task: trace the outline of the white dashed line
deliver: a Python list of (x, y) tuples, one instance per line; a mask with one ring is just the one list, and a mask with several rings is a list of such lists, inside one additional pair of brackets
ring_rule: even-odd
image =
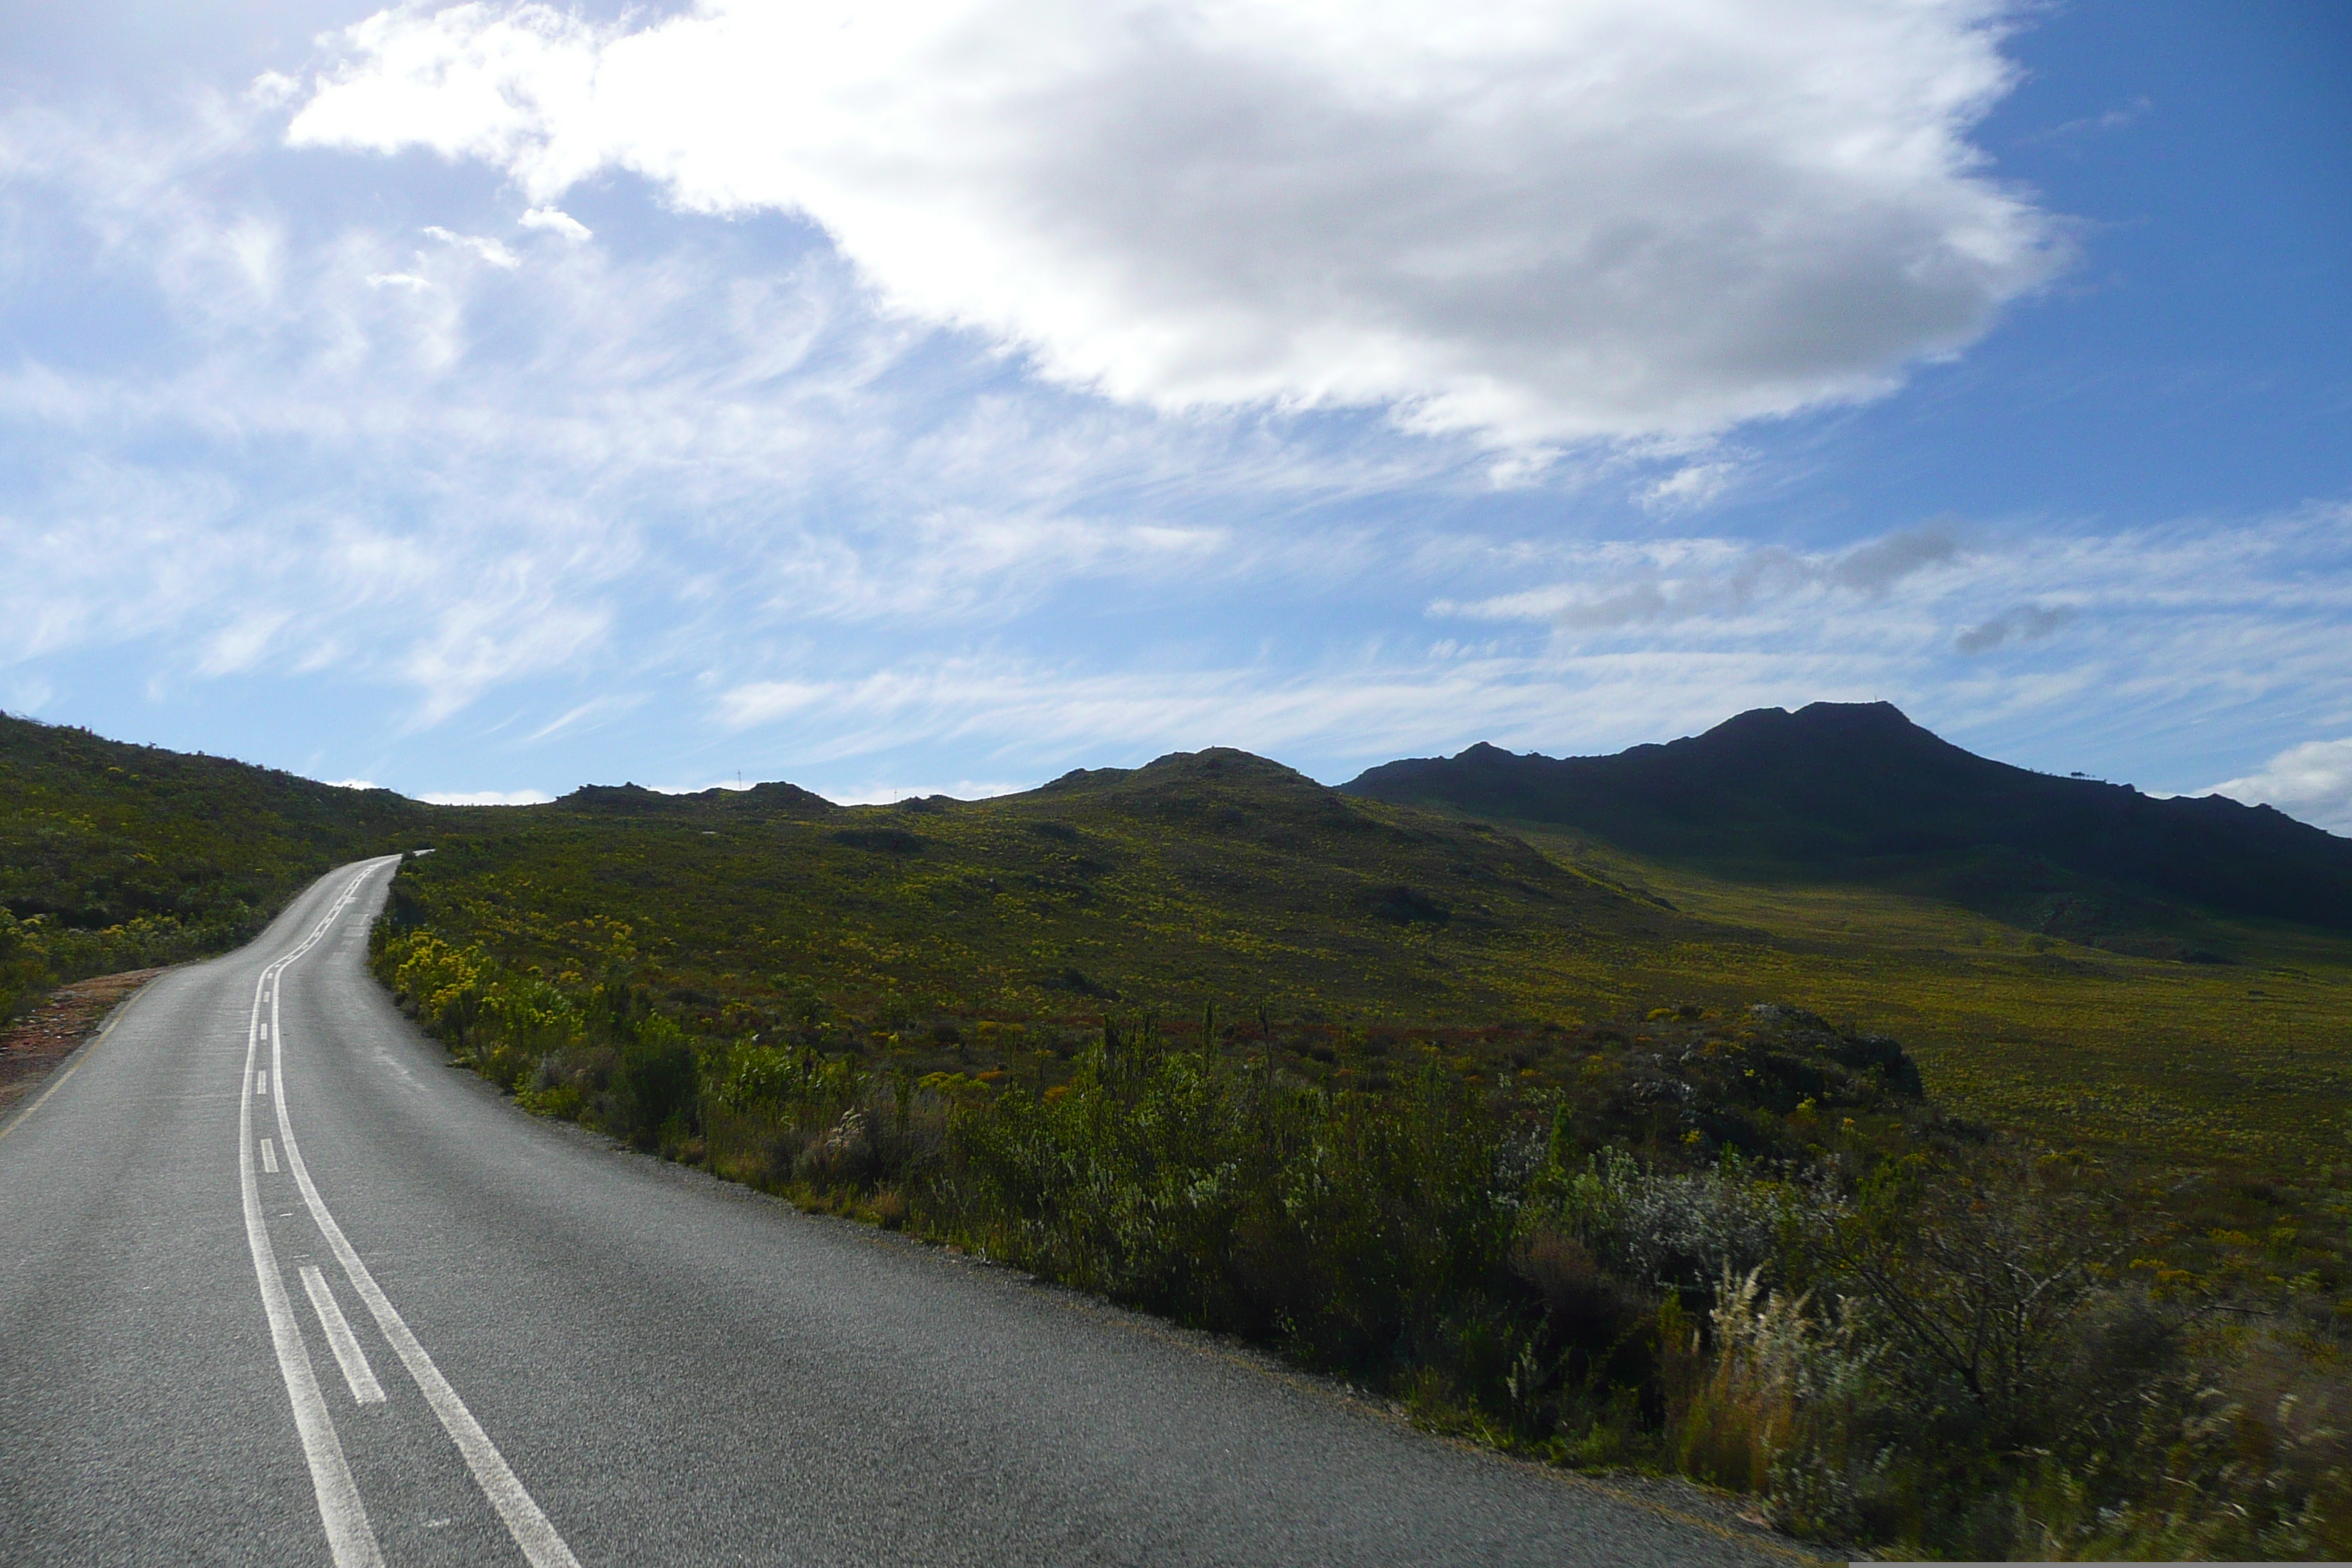
[[(577, 1560), (378, 1285), (319, 1194), (301, 1155), (283, 1089), (283, 1031), (278, 1013), (282, 989), (278, 983), (283, 970), (315, 946), (381, 861), (356, 876), (303, 943), (266, 970), (257, 989), (256, 1024), (263, 1003), (268, 1005), (272, 1063), (282, 1086), (276, 1103), (277, 1130), (286, 1166), (295, 1178), (310, 1214), (392, 1349), (404, 1365), (532, 1568), (580, 1568)], [(374, 1539), (353, 1489), (350, 1500), (369, 1555), (349, 1559), (350, 1563), (381, 1563)], [(313, 1401), (319, 1395), (297, 1332), (293, 1343)], [(332, 1540), (338, 1529), (326, 1489), (320, 1489), (320, 1510)], [(248, 1235), (259, 1222), (258, 1203), (247, 1178)], [(328, 1445), (337, 1442), (321, 1404), (319, 1415)], [(276, 1281), (274, 1270), (263, 1286), (266, 1304)], [(260, 1033), (249, 1036), (248, 1068)], [(265, 1232), (257, 1247), (257, 1264), (268, 1242)], [(337, 1545), (337, 1568), (347, 1568), (341, 1547)], [(249, 1121), (251, 1101), (247, 1100), (240, 1118)], [(249, 1139), (243, 1164), (251, 1170)], [(295, 1390), (294, 1374), (288, 1373), (289, 1393)], [(334, 1460), (341, 1465), (341, 1447), (335, 1446)]]
[[(239, 1170), (245, 1226), (272, 1341), (313, 1484), (314, 1492), (336, 1568), (382, 1568), (382, 1554), (320, 1391), (277, 1263), (258, 1194), (252, 1121), (253, 1096), (240, 1096)], [(359, 883), (356, 878), (318, 928), (295, 951), (269, 966), (257, 990), (244, 1075), (250, 1079), (258, 1045), (261, 995), (275, 973), (313, 946)]]
[(384, 1403), (384, 1394), (334, 1297), (331, 1286), (318, 1267), (306, 1265), (300, 1268), (302, 1281), (356, 1404)]
[(266, 1137), (259, 1141), (260, 1155), (264, 1170), (270, 1173), (278, 1173), (279, 1166), (270, 1140)]
[(260, 1097), (267, 1097), (268, 1093), (268, 1081), (269, 1074), (266, 1069), (256, 1074), (256, 1096)]

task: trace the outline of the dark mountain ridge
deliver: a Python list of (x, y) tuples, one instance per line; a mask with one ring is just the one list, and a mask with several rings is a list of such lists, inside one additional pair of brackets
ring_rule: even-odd
[(1567, 827), (1646, 856), (1740, 879), (1861, 882), (1923, 892), (2077, 939), (2116, 946), (2124, 929), (2160, 930), (2189, 906), (2213, 912), (2352, 930), (2352, 842), (2275, 811), (2217, 796), (2154, 798), (2126, 785), (2044, 774), (1974, 755), (1912, 722), (1891, 704), (1815, 703), (1793, 712), (1769, 708), (1745, 712), (1699, 735), (1606, 756), (1558, 759), (1478, 744), (1451, 759), (1408, 759), (1370, 769), (1341, 790), (1396, 804), (1437, 805), (1475, 816)]
[(832, 814), (844, 809), (814, 793), (785, 782), (765, 782), (737, 789), (716, 787), (687, 794), (672, 794), (648, 789), (631, 783), (616, 785), (581, 785), (551, 804), (519, 809), (544, 813), (582, 814), (611, 817), (687, 817), (708, 815), (814, 816)]

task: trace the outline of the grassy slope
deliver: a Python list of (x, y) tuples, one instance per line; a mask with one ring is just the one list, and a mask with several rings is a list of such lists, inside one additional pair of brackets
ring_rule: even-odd
[[(2229, 1025), (2248, 971), (2119, 958), (1897, 893), (1759, 889), (1667, 872), (1601, 848), (1347, 797), (1241, 753), (1205, 753), (990, 802), (842, 809), (783, 792), (680, 799), (610, 790), (480, 818), (488, 830), (404, 868), (376, 968), (465, 1060), (532, 1105), (820, 1208), (912, 1229), (1197, 1324), (1264, 1341), (1401, 1399), (1427, 1425), (1576, 1465), (1657, 1464), (1760, 1496), (1776, 1523), (1831, 1539), (1914, 1542), (1972, 1557), (2083, 1549), (2088, 1555), (2319, 1556), (2341, 1536), (2338, 1451), (2290, 1419), (2339, 1388), (2344, 1191), (2288, 1175), (2302, 1095), (2227, 1058), (2252, 1092), (2220, 1093), (2194, 1122), (2051, 1116), (2033, 1096), (2095, 1082), (2103, 1109), (2195, 1093), (2148, 1031)], [(1731, 1006), (1774, 996), (1904, 1025), (1947, 1101), (2017, 1111), (2033, 1133), (2120, 1135), (2158, 1163), (2078, 1154), (2016, 1163), (1888, 1079), (1842, 1083), (1832, 1064), (1900, 1063), (1884, 1041)], [(1968, 1307), (2023, 1273), (2064, 1331), (2020, 1331), (2032, 1397), (1983, 1405), (1891, 1325), (1923, 1303), (1979, 1329), (2008, 1321)], [(1718, 1269), (1771, 1265), (1778, 1302), (1864, 1289), (1847, 1245), (1886, 1253), (1883, 1315), (1848, 1319), (1865, 1356), (1780, 1328), (1690, 1348)], [(2256, 1311), (2269, 1338), (2161, 1331), (2207, 1300)], [(2309, 942), (2306, 1005), (2342, 1017), (2342, 951)], [(1748, 1181), (1792, 1158), (1830, 1186)], [(1211, 1000), (1231, 1025), (1205, 1049), (1195, 1008)], [(2263, 1167), (2182, 1180), (2207, 1155)], [(1643, 1248), (1682, 1247), (1669, 1278)], [(2063, 1047), (2090, 1066), (2049, 1071)]]
[(454, 818), (384, 791), (349, 791), (241, 763), (110, 742), (89, 732), (0, 715), (0, 912), (23, 924), (8, 932), (0, 992), (20, 995), (101, 967), (166, 962), (230, 946), (248, 935), (298, 888), (338, 860), (403, 847), (436, 824), (446, 830)]
[(835, 1012), (918, 1022), (939, 1016), (1076, 1018), (1150, 1008), (1181, 1019), (1213, 1001), (1227, 1018), (1265, 1005), (1277, 1016), (1396, 1026), (1586, 1021), (1677, 1000), (1729, 1007), (1764, 997), (1790, 1001), (1903, 1037), (1953, 1109), (2057, 1141), (2117, 1144), (2145, 1158), (2287, 1173), (2344, 1155), (2335, 1111), (2352, 1091), (2352, 941), (2235, 921), (2222, 932), (2247, 963), (2195, 965), (2079, 947), (1919, 897), (1876, 889), (1747, 885), (1674, 869), (1534, 824), (1487, 826), (1336, 794), (1241, 752), (1209, 752), (1134, 772), (1078, 774), (1033, 794), (981, 803), (831, 809), (811, 797), (679, 799), (605, 792), (504, 816), (515, 828), (422, 862), (411, 882), (423, 916), (447, 937), (481, 942), (503, 960), (593, 977), (613, 957), (615, 920), (690, 1027), (749, 1032), (813, 993)]
[(1335, 794), (1275, 763), (1224, 751), (1083, 774), (1003, 801), (841, 809), (785, 785), (685, 798), (592, 788), (549, 807), (457, 813), (234, 763), (106, 742), (86, 732), (0, 717), (0, 904), (39, 925), (58, 961), (44, 978), (217, 949), (237, 940), (325, 865), (429, 837), (446, 847), (413, 879), (437, 930), (556, 973), (606, 963), (618, 921), (694, 1022), (719, 1028), (730, 1005), (755, 1018), (812, 991), (843, 1012), (1081, 1018), (1111, 1007), (1190, 1016), (1200, 1005), (1367, 1024), (1455, 1026), (1599, 1018), (1661, 1001), (1787, 999), (1904, 1037), (1956, 1110), (2062, 1141), (2113, 1142), (2152, 1158), (2287, 1173), (2346, 1156), (2337, 1109), (2352, 1100), (2352, 942), (2285, 925), (2207, 920), (2200, 931), (2242, 958), (2231, 965), (2186, 964), (2070, 945), (1937, 900), (1881, 889), (1744, 882), (1677, 868), (1545, 824), (1483, 825)]
[[(1867, 888), (1741, 883), (1652, 861), (1536, 825), (1511, 825), (1544, 850), (1658, 894), (1713, 931), (1685, 938), (1641, 960), (1630, 981), (1701, 999), (1789, 994), (1822, 1012), (1902, 1037), (1918, 1058), (1935, 1092), (1958, 1111), (2059, 1142), (2112, 1143), (2153, 1159), (2286, 1173), (2347, 1158), (2343, 1107), (2352, 1103), (2352, 939), (2285, 924), (2212, 920), (2205, 929), (2241, 958), (2221, 966), (2133, 956), (2060, 942), (1936, 900)], [(1743, 931), (1771, 932), (1769, 942), (1727, 933)]]
[(1549, 860), (1505, 833), (1372, 803), (1350, 802), (1280, 766), (1236, 752), (1208, 752), (1129, 773), (1087, 773), (1003, 801), (833, 809), (797, 800), (765, 808), (739, 795), (563, 802), (513, 816), (513, 827), (419, 865), (415, 884), (436, 928), (559, 973), (599, 964), (614, 919), (632, 928), (628, 942), (687, 987), (755, 1004), (808, 986), (842, 1009), (1077, 1016), (1117, 1006), (1186, 1012), (1206, 1000), (1271, 1006), (1287, 1016), (1481, 1019), (1613, 1003), (1612, 955), (1675, 919), (1654, 904)]

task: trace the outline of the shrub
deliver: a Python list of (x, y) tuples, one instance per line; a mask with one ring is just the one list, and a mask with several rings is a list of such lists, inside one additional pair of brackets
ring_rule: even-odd
[[(1780, 1008), (1725, 1033), (1684, 1010), (1617, 1034), (1576, 1089), (1487, 1088), (1480, 1060), (1335, 1026), (1221, 1037), (1204, 1016), (1195, 1048), (1171, 1046), (1150, 1022), (1105, 1023), (1054, 1084), (1035, 1076), (1074, 1047), (1062, 1027), (941, 1026), (940, 1009), (893, 997), (868, 1027), (788, 1002), (786, 1026), (718, 1037), (727, 1018), (759, 1018), (694, 996), (648, 1004), (626, 928), (615, 928), (602, 979), (558, 984), (415, 929), (378, 929), (375, 966), (429, 1028), (529, 1104), (825, 1209), (911, 1229), (1201, 1327), (1245, 1335), (1396, 1396), (1423, 1423), (1572, 1464), (1661, 1464), (1754, 1497), (1768, 1520), (1800, 1535), (1941, 1553), (2290, 1555), (2344, 1551), (2352, 1524), (2336, 1314), (2317, 1311), (2232, 1327), (2219, 1277), (2124, 1266), (2153, 1245), (2095, 1165), (2024, 1155), (1917, 1104), (1901, 1048)], [(863, 1054), (901, 1050), (902, 1029), (956, 1066), (923, 1074)]]

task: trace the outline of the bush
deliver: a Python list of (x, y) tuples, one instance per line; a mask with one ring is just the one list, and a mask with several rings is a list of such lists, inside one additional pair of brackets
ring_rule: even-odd
[[(1625, 1034), (1579, 1092), (1488, 1089), (1475, 1061), (1339, 1037), (1351, 1060), (1378, 1058), (1380, 1075), (1315, 1081), (1288, 1070), (1271, 1024), (1219, 1049), (1204, 1017), (1200, 1049), (1108, 1020), (1050, 1086), (1032, 1074), (1072, 1049), (1060, 1030), (977, 1022), (948, 1041), (937, 1014), (897, 998), (866, 1028), (806, 1005), (773, 1035), (711, 1033), (729, 1015), (702, 992), (659, 1010), (633, 978), (634, 951), (616, 927), (603, 978), (558, 985), (419, 929), (379, 928), (376, 968), (423, 1023), (532, 1106), (785, 1194), (811, 1207), (915, 1230), (1188, 1323), (1272, 1344), (1399, 1399), (1428, 1425), (1568, 1463), (1665, 1466), (1753, 1497), (1783, 1530), (1822, 1540), (1973, 1556), (2341, 1552), (2351, 1528), (2338, 1318), (2277, 1290), (2258, 1320), (2221, 1311), (2232, 1286), (2173, 1268), (2134, 1268), (2153, 1244), (2095, 1165), (2022, 1155), (1920, 1103), (1914, 1072), (1893, 1042), (1835, 1030), (1792, 1008), (1755, 1015), (1729, 1037), (1676, 1012), (1689, 1043)], [(876, 1068), (861, 1042), (894, 1048), (899, 1028), (960, 1064), (938, 1072)]]

